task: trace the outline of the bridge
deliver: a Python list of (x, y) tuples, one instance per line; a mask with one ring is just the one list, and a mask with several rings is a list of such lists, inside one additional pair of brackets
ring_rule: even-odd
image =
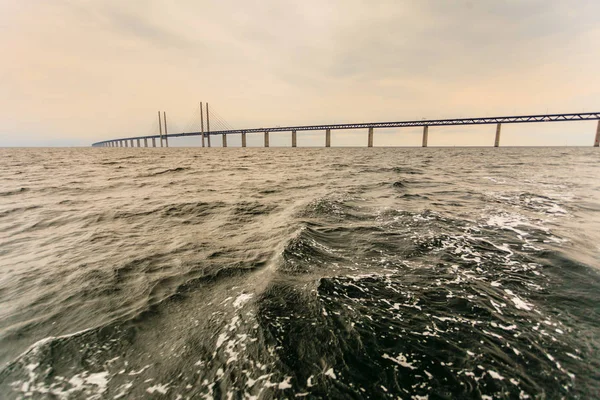
[(325, 147), (331, 147), (331, 130), (363, 129), (367, 131), (366, 147), (373, 147), (374, 129), (416, 127), (423, 127), (422, 142), (422, 147), (427, 147), (430, 127), (441, 126), (483, 125), (496, 124), (494, 147), (500, 147), (501, 124), (533, 123), (598, 120), (593, 147), (600, 147), (600, 112), (584, 113), (550, 114), (512, 116), (444, 119), (431, 119), (385, 122), (367, 122), (359, 123), (310, 125), (263, 128), (232, 129), (220, 118), (218, 119), (220, 130), (210, 131), (210, 116), (208, 102), (206, 106), (206, 114), (207, 130), (204, 129), (204, 116), (202, 104), (200, 102), (200, 131), (175, 133), (167, 134), (166, 111), (161, 115), (158, 111), (159, 133), (143, 136), (127, 137), (102, 141), (92, 144), (93, 147), (136, 147), (140, 147), (143, 140), (144, 147), (148, 147), (148, 140), (151, 140), (151, 147), (156, 147), (156, 140), (160, 140), (160, 147), (163, 147), (163, 141), (167, 148), (169, 138), (200, 136), (202, 140), (202, 147), (211, 147), (211, 137), (221, 135), (222, 147), (227, 147), (227, 135), (241, 134), (241, 146), (246, 148), (246, 135), (250, 133), (262, 133), (264, 137), (264, 147), (269, 147), (269, 132), (291, 132), (291, 147), (297, 147), (297, 132), (312, 131), (325, 131)]

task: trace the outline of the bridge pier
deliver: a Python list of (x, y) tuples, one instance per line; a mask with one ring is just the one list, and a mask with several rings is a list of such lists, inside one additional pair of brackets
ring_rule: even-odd
[(140, 148), (141, 147), (140, 143), (140, 139), (137, 139), (137, 147)]
[(155, 138), (152, 138), (152, 147), (156, 148), (154, 147), (156, 147), (156, 142)]
[(264, 133), (264, 147), (269, 147), (269, 133), (270, 132), (266, 131)]
[(133, 139), (130, 139), (130, 147), (134, 148), (132, 147), (134, 147), (134, 143)]
[(241, 145), (242, 147), (246, 147), (246, 132), (242, 132), (241, 135)]
[(222, 147), (226, 148), (227, 146), (227, 138), (226, 134), (222, 134)]
[(423, 131), (422, 147), (427, 147), (428, 141), (428, 127), (429, 126), (425, 125)]
[(325, 147), (331, 147), (331, 131), (330, 129), (326, 129), (326, 134)]
[(294, 130), (291, 132), (292, 140), (292, 147), (297, 147), (297, 134), (296, 130)]
[(598, 122), (596, 134), (594, 143), (594, 147), (600, 147), (600, 120), (598, 120)]
[(368, 147), (373, 147), (373, 129), (374, 131), (373, 127), (369, 127), (368, 130)]
[(147, 149), (148, 145), (147, 138), (144, 138), (144, 147), (146, 147)]
[(500, 141), (501, 127), (501, 123), (498, 123), (496, 129), (496, 134), (495, 138), (494, 147), (499, 147)]

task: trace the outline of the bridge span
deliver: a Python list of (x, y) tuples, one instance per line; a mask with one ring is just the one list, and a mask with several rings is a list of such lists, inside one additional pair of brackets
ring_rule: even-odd
[(600, 112), (584, 113), (552, 114), (490, 117), (420, 120), (340, 124), (329, 124), (281, 127), (237, 129), (210, 131), (210, 124), (207, 104), (206, 108), (207, 114), (207, 131), (204, 131), (204, 123), (201, 104), (202, 127), (200, 132), (167, 133), (166, 113), (163, 113), (164, 121), (164, 135), (162, 131), (162, 126), (159, 113), (159, 134), (142, 136), (128, 137), (107, 140), (94, 143), (92, 147), (140, 147), (143, 139), (144, 147), (148, 147), (148, 140), (151, 140), (152, 147), (156, 147), (156, 139), (160, 140), (160, 147), (163, 147), (163, 139), (168, 147), (168, 138), (195, 136), (202, 136), (202, 147), (211, 147), (211, 136), (222, 135), (222, 147), (227, 147), (227, 135), (241, 134), (241, 146), (246, 148), (246, 134), (251, 133), (262, 133), (264, 137), (264, 147), (269, 147), (269, 132), (291, 132), (291, 147), (297, 147), (297, 133), (304, 131), (325, 131), (325, 147), (331, 147), (331, 130), (367, 129), (367, 147), (373, 147), (374, 129), (410, 127), (423, 127), (422, 147), (427, 147), (428, 142), (429, 128), (436, 126), (483, 125), (496, 124), (494, 147), (500, 147), (501, 124), (581, 121), (598, 120), (593, 147), (600, 147)]

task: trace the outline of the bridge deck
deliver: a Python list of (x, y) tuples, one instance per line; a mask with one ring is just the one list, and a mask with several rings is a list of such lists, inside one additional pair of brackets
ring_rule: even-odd
[[(389, 122), (356, 123), (344, 124), (316, 125), (259, 128), (239, 129), (205, 132), (205, 135), (235, 134), (261, 132), (303, 131), (355, 129), (370, 128), (385, 128), (408, 127), (433, 126), (447, 126), (474, 125), (520, 123), (575, 121), (596, 120), (600, 120), (600, 112), (587, 113), (551, 114), (491, 117), (463, 118), (451, 119), (417, 120)], [(126, 137), (107, 140), (94, 143), (92, 146), (100, 146), (107, 143), (122, 140), (160, 138), (161, 136), (157, 134), (153, 135)], [(171, 133), (167, 135), (169, 138), (189, 136), (200, 136), (203, 132), (184, 132), (182, 133)]]

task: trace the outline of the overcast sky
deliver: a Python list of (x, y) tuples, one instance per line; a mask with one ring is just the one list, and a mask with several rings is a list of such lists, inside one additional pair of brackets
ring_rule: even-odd
[[(223, 1), (0, 0), (0, 146), (86, 146), (95, 141), (123, 136), (146, 135), (157, 131), (157, 110), (167, 111), (170, 132), (187, 129), (197, 116), (198, 103), (203, 100), (234, 128), (435, 118), (565, 112), (600, 111), (600, 1), (509, 0), (481, 1), (444, 0), (342, 1)], [(595, 122), (503, 125), (502, 145), (591, 145), (596, 127)], [(492, 145), (495, 126), (430, 128), (429, 145)], [(375, 145), (420, 145), (420, 129), (376, 130)], [(334, 132), (332, 145), (366, 145), (366, 132)], [(324, 133), (299, 134), (300, 145), (323, 145)], [(272, 136), (271, 145), (289, 145), (289, 134)], [(263, 137), (249, 134), (249, 145), (260, 145)], [(199, 138), (169, 144), (199, 144)], [(230, 145), (239, 144), (239, 138), (230, 138)]]

